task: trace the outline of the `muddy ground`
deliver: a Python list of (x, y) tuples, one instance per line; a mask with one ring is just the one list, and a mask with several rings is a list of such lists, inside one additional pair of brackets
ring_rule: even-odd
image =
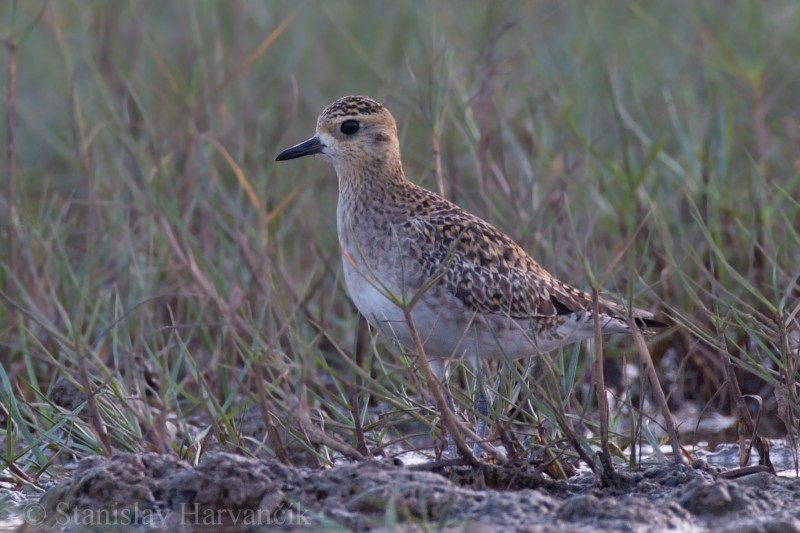
[(254, 531), (271, 530), (445, 531), (622, 532), (679, 531), (800, 532), (800, 480), (759, 472), (727, 480), (721, 469), (699, 460), (694, 466), (673, 464), (649, 467), (641, 472), (623, 475), (615, 488), (599, 488), (591, 474), (580, 475), (566, 483), (532, 476), (530, 470), (487, 466), (481, 471), (466, 466), (427, 472), (426, 465), (406, 466), (378, 460), (320, 470), (292, 468), (274, 461), (214, 452), (203, 457), (196, 467), (170, 456), (150, 454), (124, 454), (108, 459), (97, 457), (81, 461), (70, 479), (59, 483), (40, 499), (16, 507), (16, 523), (23, 522), (21, 531), (38, 531), (46, 526), (62, 530), (108, 529), (169, 531), (214, 530)]

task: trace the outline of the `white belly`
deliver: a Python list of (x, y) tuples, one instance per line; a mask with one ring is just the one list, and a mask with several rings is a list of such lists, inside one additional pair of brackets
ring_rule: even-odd
[(402, 300), (402, 294), (397, 294), (397, 289), (384, 286), (377, 280), (368, 280), (344, 259), (344, 276), (347, 289), (350, 297), (361, 314), (365, 316), (371, 325), (380, 329), (387, 335), (394, 329), (400, 326), (405, 326), (405, 318), (402, 309), (391, 298)]
[[(536, 343), (525, 326), (513, 320), (499, 318), (488, 321), (468, 311), (461, 301), (452, 296), (437, 294), (435, 286), (415, 303), (411, 311), (411, 317), (428, 359), (496, 359), (507, 358), (514, 359), (533, 355), (538, 352), (552, 349), (556, 346), (543, 346), (537, 351)], [(368, 279), (357, 271), (345, 258), (344, 265), (344, 276), (349, 295), (361, 314), (388, 339), (397, 342), (407, 350), (413, 352), (414, 346), (406, 318), (399, 303), (411, 301), (414, 296), (413, 290), (404, 294), (400, 288), (391, 286), (384, 280), (382, 284)]]
[[(402, 306), (414, 299), (414, 289), (404, 289), (386, 280), (379, 281), (358, 272), (345, 258), (344, 265), (344, 276), (349, 295), (361, 314), (388, 339), (398, 342), (408, 351), (414, 351), (414, 344)], [(426, 294), (424, 298), (418, 300), (411, 309), (412, 321), (428, 358), (459, 358), (465, 355), (468, 324), (468, 318), (463, 319), (463, 325), (450, 313), (431, 302), (430, 294)]]

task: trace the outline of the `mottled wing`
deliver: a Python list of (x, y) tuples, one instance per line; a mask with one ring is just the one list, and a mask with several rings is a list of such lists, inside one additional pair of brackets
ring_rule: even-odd
[(584, 293), (558, 282), (509, 237), (482, 220), (451, 204), (447, 208), (415, 219), (408, 223), (409, 229), (421, 233), (422, 240), (411, 240), (427, 243), (424, 247), (412, 247), (412, 254), (419, 262), (429, 277), (440, 276), (443, 284), (469, 308), (477, 312), (502, 314), (515, 318), (542, 318), (588, 311), (592, 300)]

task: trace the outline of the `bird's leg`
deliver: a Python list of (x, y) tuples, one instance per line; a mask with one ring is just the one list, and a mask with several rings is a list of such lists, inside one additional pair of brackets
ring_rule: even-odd
[[(478, 414), (475, 429), (477, 436), (482, 440), (484, 439), (488, 426), (485, 419), (488, 418), (489, 410), (488, 397), (486, 393), (483, 377), (482, 366), (479, 361), (474, 365), (476, 372), (476, 394), (474, 402), (475, 411)], [(475, 457), (480, 457), (481, 450), (479, 442), (473, 443), (472, 452)]]
[[(444, 432), (445, 436), (445, 448), (450, 459), (455, 459), (458, 455), (457, 449), (453, 435), (446, 428)], [(455, 405), (451, 394), (449, 388), (446, 383), (443, 386), (445, 393), (445, 398), (448, 409), (455, 414)]]
[[(434, 376), (442, 385), (445, 395), (445, 400), (447, 407), (454, 415), (456, 414), (455, 405), (451, 393), (447, 384), (445, 365), (445, 361), (441, 359), (438, 359), (429, 361)], [(453, 435), (444, 427), (444, 448), (449, 459), (455, 459), (458, 455), (457, 449)]]

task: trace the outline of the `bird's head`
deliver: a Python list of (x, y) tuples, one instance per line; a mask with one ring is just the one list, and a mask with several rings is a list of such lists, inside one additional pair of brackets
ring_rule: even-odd
[(283, 151), (276, 157), (277, 162), (311, 155), (315, 155), (334, 165), (340, 177), (362, 168), (379, 168), (399, 163), (399, 145), (395, 121), (389, 111), (381, 104), (370, 98), (362, 96), (347, 96), (337, 100), (325, 108), (317, 120), (316, 134), (309, 139)]

